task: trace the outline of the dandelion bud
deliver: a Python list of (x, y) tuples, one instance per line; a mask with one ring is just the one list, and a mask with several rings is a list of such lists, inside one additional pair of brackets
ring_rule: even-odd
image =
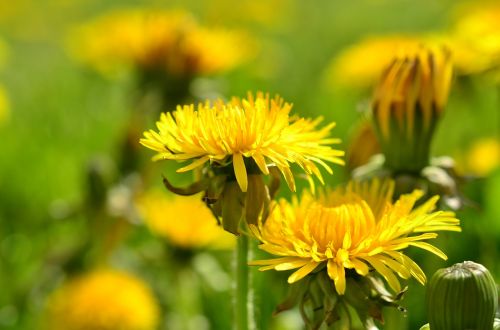
[(469, 261), (456, 264), (451, 267), (439, 270), (435, 273), (430, 282), (427, 291), (427, 304), (430, 329), (435, 330), (482, 329), (483, 330), (493, 329), (494, 318), (497, 307), (498, 296), (496, 284), (489, 272), (483, 265)]
[(399, 172), (417, 173), (429, 164), (429, 154), (432, 137), (437, 123), (444, 109), (448, 96), (452, 73), (451, 53), (443, 48), (427, 48), (422, 46), (418, 50), (403, 56), (397, 56), (382, 75), (381, 79), (376, 89), (372, 107), (374, 120), (382, 150), (385, 157), (385, 164), (389, 169)]

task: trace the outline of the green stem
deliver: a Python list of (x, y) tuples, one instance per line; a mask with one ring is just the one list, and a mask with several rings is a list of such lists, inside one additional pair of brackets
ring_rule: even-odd
[(236, 278), (235, 297), (235, 316), (236, 330), (247, 330), (252, 328), (250, 321), (252, 320), (251, 313), (248, 312), (252, 305), (249, 302), (249, 296), (250, 280), (248, 264), (249, 248), (249, 237), (243, 234), (237, 238), (236, 261), (235, 280)]

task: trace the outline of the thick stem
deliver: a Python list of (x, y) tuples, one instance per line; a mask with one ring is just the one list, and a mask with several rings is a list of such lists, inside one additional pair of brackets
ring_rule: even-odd
[(250, 286), (250, 280), (248, 264), (248, 260), (250, 248), (249, 240), (248, 236), (242, 234), (237, 239), (235, 274), (235, 279), (236, 283), (235, 290), (235, 320), (236, 330), (245, 330), (252, 329), (252, 316), (250, 312), (251, 308), (249, 301), (250, 296), (249, 292)]

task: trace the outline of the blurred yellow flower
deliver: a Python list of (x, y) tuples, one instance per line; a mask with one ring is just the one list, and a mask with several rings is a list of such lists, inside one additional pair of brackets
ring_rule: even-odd
[(453, 70), (450, 51), (444, 47), (429, 47), (419, 46), (417, 50), (413, 49), (394, 58), (392, 62), (384, 72), (375, 90), (372, 105), (373, 119), (379, 134), (379, 141), (386, 159), (386, 165), (395, 170), (402, 170), (419, 171), (429, 163), (429, 155), (430, 145), (436, 124), (442, 113), (448, 98), (452, 78)]
[(173, 75), (188, 76), (200, 74), (209, 74), (233, 68), (249, 58), (254, 50), (252, 39), (247, 35), (241, 32), (221, 29), (210, 29), (198, 26), (193, 17), (185, 11), (143, 10), (138, 9), (116, 11), (100, 17), (74, 30), (69, 39), (70, 52), (77, 58), (106, 74), (113, 73), (119, 69), (131, 67), (145, 71), (158, 71)]
[(435, 211), (438, 195), (415, 207), (415, 203), (423, 196), (423, 192), (418, 190), (406, 195), (402, 195), (394, 204), (392, 200), (394, 187), (394, 182), (373, 180), (369, 182), (350, 182), (346, 187), (327, 192), (315, 199), (309, 194), (304, 194), (299, 202), (296, 198), (290, 203), (283, 199), (272, 206), (270, 216), (257, 226), (251, 226), (252, 231), (261, 242), (260, 248), (281, 258), (250, 262), (254, 265), (261, 265), (260, 271), (274, 269), (280, 271), (299, 268), (288, 279), (289, 284), (296, 282), (318, 269), (326, 268), (327, 272), (339, 294), (344, 294), (346, 290), (346, 270), (352, 269), (364, 277), (373, 269), (383, 276), (393, 290), (399, 292), (401, 287), (395, 273), (406, 280), (412, 276), (424, 285), (426, 280), (425, 275), (419, 266), (401, 251), (411, 246), (422, 248), (446, 260), (446, 256), (441, 250), (424, 241), (438, 237), (435, 231), (460, 231), (459, 221), (452, 212)]
[(152, 232), (165, 238), (174, 245), (188, 249), (204, 247), (223, 248), (229, 248), (233, 246), (235, 242), (234, 236), (228, 233), (218, 226), (217, 221), (210, 210), (201, 200), (201, 195), (187, 196), (168, 196), (166, 193), (158, 191), (151, 191), (140, 197), (137, 202), (137, 206), (144, 219), (145, 222)]
[(454, 42), (457, 46), (456, 56), (459, 69), (467, 73), (475, 73), (492, 69), (498, 69), (500, 66), (500, 4), (497, 2), (483, 2), (466, 5), (462, 7), (461, 13), (453, 30), (452, 35)]
[(336, 124), (332, 123), (320, 129), (316, 129), (323, 118), (312, 120), (289, 115), (292, 105), (277, 96), (270, 98), (268, 94), (259, 93), (254, 97), (250, 92), (246, 99), (233, 98), (230, 102), (225, 103), (219, 100), (198, 105), (196, 109), (194, 105), (178, 106), (176, 111), (162, 114), (157, 124), (158, 132), (151, 130), (144, 133), (144, 137), (140, 142), (146, 147), (158, 152), (153, 160), (173, 160), (182, 161), (193, 159), (192, 163), (176, 171), (185, 172), (199, 167), (205, 164), (227, 165), (232, 162), (235, 176), (241, 191), (246, 192), (248, 187), (247, 162), (253, 160), (263, 174), (269, 174), (269, 166), (276, 166), (283, 174), (291, 190), (295, 190), (295, 183), (290, 164), (296, 163), (306, 172), (311, 184), (313, 175), (323, 182), (321, 172), (315, 163), (322, 165), (330, 174), (332, 170), (326, 161), (343, 165), (343, 152), (331, 148), (331, 144), (340, 143), (339, 139), (328, 138), (330, 131)]
[(4, 122), (7, 118), (8, 120), (9, 114), (10, 106), (8, 97), (4, 89), (0, 84), (0, 123)]
[(380, 76), (385, 68), (393, 61), (394, 57), (404, 54), (417, 53), (421, 44), (429, 41), (429, 38), (419, 36), (393, 35), (379, 36), (368, 37), (358, 43), (347, 48), (334, 58), (327, 69), (326, 76), (330, 84), (347, 86), (359, 88), (367, 88), (374, 84)]
[(500, 140), (497, 138), (485, 138), (477, 141), (471, 146), (466, 154), (463, 162), (459, 162), (459, 165), (465, 173), (480, 176), (487, 176), (494, 170), (500, 166)]
[(159, 308), (155, 298), (146, 283), (130, 274), (116, 270), (105, 269), (94, 271), (69, 281), (53, 293), (47, 302), (49, 330), (151, 330), (156, 329), (159, 323)]

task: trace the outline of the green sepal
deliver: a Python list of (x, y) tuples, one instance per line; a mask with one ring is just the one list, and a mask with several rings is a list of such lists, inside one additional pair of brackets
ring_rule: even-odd
[(252, 174), (248, 176), (248, 188), (246, 193), (245, 206), (245, 215), (247, 224), (251, 224), (258, 225), (258, 218), (266, 219), (270, 200), (269, 190), (265, 184), (263, 176), (259, 174)]
[(280, 313), (291, 309), (298, 304), (305, 294), (308, 288), (309, 282), (309, 278), (307, 278), (302, 281), (297, 282), (290, 285), (289, 286), (287, 297), (280, 303), (278, 305), (273, 312), (273, 316), (274, 316)]
[(191, 196), (206, 190), (207, 189), (209, 185), (209, 181), (206, 179), (201, 180), (194, 183), (184, 188), (176, 187), (171, 184), (165, 176), (163, 176), (163, 183), (166, 188), (171, 192), (178, 195), (185, 196)]
[(245, 193), (242, 192), (237, 182), (235, 181), (230, 181), (225, 184), (220, 200), (222, 211), (222, 223), (223, 229), (235, 235), (240, 235), (239, 228), (241, 219), (242, 219), (245, 200)]

